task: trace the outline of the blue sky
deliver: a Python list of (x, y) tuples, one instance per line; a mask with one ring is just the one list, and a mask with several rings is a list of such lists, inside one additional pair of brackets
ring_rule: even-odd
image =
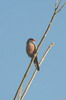
[[(53, 13), (54, 9), (55, 0), (54, 1), (52, 0), (0, 0), (0, 100), (13, 100), (13, 98), (26, 70), (29, 64), (30, 60), (30, 59), (27, 55), (25, 50), (26, 46), (26, 42), (28, 38), (32, 37), (35, 39), (36, 39), (37, 46), (42, 37), (47, 27)], [(24, 99), (25, 100), (29, 100), (36, 99), (41, 100), (39, 99), (48, 100), (62, 100), (66, 99), (66, 7), (64, 7), (64, 9), (56, 16), (51, 28), (38, 53), (38, 59), (40, 60), (45, 51), (51, 42), (54, 42), (55, 44), (54, 46), (49, 53), (46, 58), (42, 65), (41, 64), (40, 72), (38, 72), (27, 94)], [(34, 65), (32, 65), (31, 73), (28, 76), (28, 78), (25, 83), (27, 83), (27, 81), (31, 75), (33, 70), (34, 70)], [(63, 0), (62, 3), (66, 1), (64, 0)]]

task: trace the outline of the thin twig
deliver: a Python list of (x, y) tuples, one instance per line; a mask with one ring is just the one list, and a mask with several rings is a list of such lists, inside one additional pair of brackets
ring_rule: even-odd
[(50, 50), (54, 45), (54, 43), (51, 43), (46, 51), (43, 56), (39, 63), (39, 67), (41, 65), (44, 60), (46, 56)]
[(64, 7), (66, 4), (65, 2), (62, 6), (56, 13), (60, 12)]
[(57, 9), (58, 9), (60, 4), (62, 0), (58, 1), (60, 2), (57, 1), (56, 5), (54, 6), (56, 6), (55, 11), (57, 11)]
[[(36, 68), (27, 86), (23, 94), (20, 99), (21, 100), (23, 100), (31, 84), (35, 77), (37, 73), (37, 72)], [(50, 45), (44, 54), (42, 58), (39, 63), (39, 67), (41, 65), (49, 51), (54, 44), (55, 43), (51, 43)]]
[(56, 9), (58, 4), (58, 0), (56, 0), (55, 7), (54, 11)]

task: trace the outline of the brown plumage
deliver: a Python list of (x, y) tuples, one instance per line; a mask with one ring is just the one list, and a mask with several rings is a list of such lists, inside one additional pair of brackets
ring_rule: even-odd
[[(26, 51), (29, 57), (33, 58), (35, 53), (36, 53), (37, 48), (36, 47), (35, 42), (34, 44), (35, 40), (31, 38), (27, 40), (26, 49)], [(39, 66), (37, 56), (36, 56), (34, 60), (34, 64), (35, 64), (37, 70), (39, 71)]]

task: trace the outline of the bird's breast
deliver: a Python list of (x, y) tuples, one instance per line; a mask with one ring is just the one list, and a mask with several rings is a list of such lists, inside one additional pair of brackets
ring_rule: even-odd
[(27, 50), (29, 54), (33, 54), (34, 50), (35, 47), (33, 43), (29, 43), (27, 46)]

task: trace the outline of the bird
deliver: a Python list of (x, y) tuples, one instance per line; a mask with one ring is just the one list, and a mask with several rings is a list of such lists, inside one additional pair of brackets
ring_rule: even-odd
[[(30, 38), (27, 40), (26, 47), (26, 51), (27, 53), (30, 58), (33, 58), (36, 53), (37, 49), (36, 45), (35, 44), (36, 40), (32, 39), (34, 38)], [(37, 55), (34, 60), (35, 68), (36, 66), (37, 71), (39, 71), (39, 67)]]

